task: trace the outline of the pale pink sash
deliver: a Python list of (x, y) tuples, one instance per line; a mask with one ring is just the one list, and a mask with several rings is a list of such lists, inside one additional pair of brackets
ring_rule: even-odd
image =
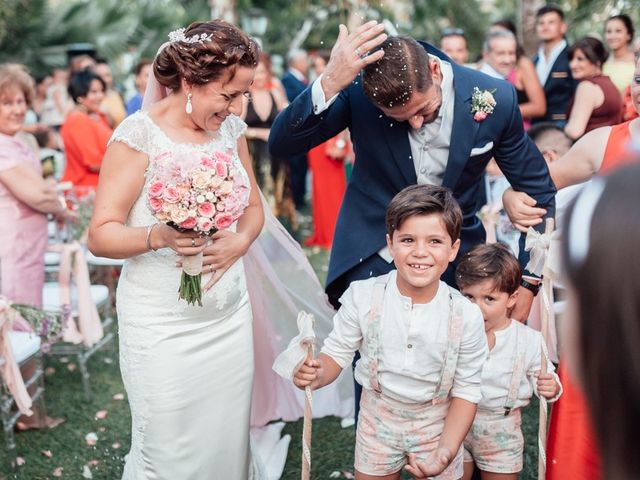
[(18, 365), (14, 358), (9, 336), (14, 319), (20, 315), (10, 307), (10, 303), (6, 298), (0, 296), (0, 373), (13, 397), (20, 412), (25, 415), (32, 415), (32, 400), (26, 388)]
[(88, 347), (92, 346), (102, 338), (104, 334), (100, 318), (95, 304), (91, 295), (91, 287), (88, 268), (83, 249), (79, 243), (75, 242), (67, 244), (54, 244), (48, 246), (48, 251), (59, 252), (60, 256), (59, 274), (58, 278), (61, 309), (65, 306), (71, 307), (71, 280), (72, 272), (77, 293), (78, 326), (72, 314), (68, 319), (63, 336), (64, 341), (76, 344), (83, 343)]

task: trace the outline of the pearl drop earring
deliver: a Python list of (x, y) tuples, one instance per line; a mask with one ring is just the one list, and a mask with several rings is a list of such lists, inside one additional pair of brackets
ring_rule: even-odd
[(186, 113), (190, 115), (192, 113), (193, 109), (191, 100), (192, 96), (192, 93), (188, 93), (187, 96), (187, 100), (185, 108)]

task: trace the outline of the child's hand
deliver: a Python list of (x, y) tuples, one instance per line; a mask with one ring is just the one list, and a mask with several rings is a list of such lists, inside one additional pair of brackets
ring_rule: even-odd
[(559, 387), (553, 374), (548, 373), (546, 374), (539, 374), (537, 380), (537, 387), (539, 395), (540, 395), (548, 399), (553, 397), (558, 393)]
[(408, 465), (405, 466), (405, 470), (417, 479), (424, 479), (438, 475), (448, 467), (452, 459), (451, 453), (449, 449), (441, 447), (429, 452), (426, 462), (418, 462), (414, 453), (408, 454)]
[(322, 365), (321, 361), (318, 359), (313, 360), (307, 359), (293, 377), (293, 382), (298, 388), (302, 389), (310, 385), (314, 390), (318, 385), (318, 380), (320, 376)]

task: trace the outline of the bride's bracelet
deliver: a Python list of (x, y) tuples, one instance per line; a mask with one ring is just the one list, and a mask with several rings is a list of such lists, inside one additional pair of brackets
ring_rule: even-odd
[(159, 223), (155, 223), (153, 224), (152, 224), (147, 227), (146, 240), (145, 239), (146, 246), (148, 251), (156, 251), (156, 249), (152, 248), (151, 243), (151, 233), (153, 230), (158, 224)]

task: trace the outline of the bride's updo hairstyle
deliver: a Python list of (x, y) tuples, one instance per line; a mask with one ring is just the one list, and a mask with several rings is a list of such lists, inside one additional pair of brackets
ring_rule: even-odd
[(214, 20), (207, 22), (195, 22), (182, 31), (172, 32), (171, 40), (157, 55), (153, 65), (154, 74), (161, 85), (174, 91), (180, 90), (183, 77), (189, 85), (202, 85), (225, 78), (227, 82), (233, 78), (237, 67), (256, 68), (260, 53), (258, 43), (234, 25), (222, 20)]

